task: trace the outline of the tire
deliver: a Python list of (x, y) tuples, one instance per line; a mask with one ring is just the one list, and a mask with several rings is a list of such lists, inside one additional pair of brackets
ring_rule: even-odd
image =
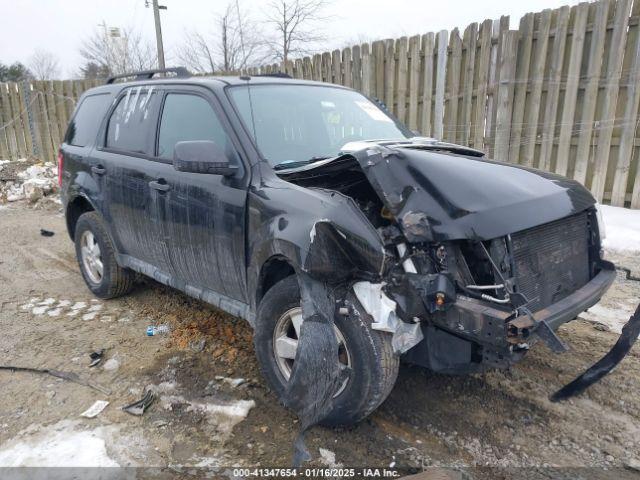
[[(391, 334), (371, 329), (371, 319), (362, 309), (359, 303), (354, 302), (361, 314), (348, 316), (338, 315), (335, 321), (336, 326), (343, 339), (352, 370), (349, 380), (335, 398), (333, 410), (321, 424), (329, 426), (343, 426), (355, 424), (373, 412), (386, 398), (392, 390), (398, 374), (399, 358), (392, 353)], [(300, 294), (297, 277), (291, 276), (282, 280), (267, 291), (258, 308), (254, 338), (255, 351), (263, 375), (282, 403), (287, 381), (279, 366), (274, 349), (274, 334), (280, 318), (293, 309), (300, 307)]]
[[(117, 264), (114, 246), (107, 232), (102, 218), (94, 211), (82, 214), (79, 218), (76, 225), (74, 239), (77, 258), (81, 272), (86, 284), (93, 294), (100, 298), (105, 299), (115, 298), (127, 294), (134, 286), (135, 275), (132, 271), (122, 268)], [(83, 256), (83, 244), (86, 240), (91, 244), (97, 244), (99, 249), (98, 256), (102, 264), (102, 273), (98, 276), (95, 268), (89, 267)]]

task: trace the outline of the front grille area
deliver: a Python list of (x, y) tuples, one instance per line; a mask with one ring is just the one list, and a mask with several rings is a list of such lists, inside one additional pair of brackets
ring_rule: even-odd
[(526, 230), (511, 235), (512, 241), (516, 283), (519, 291), (525, 295), (530, 302), (527, 307), (533, 312), (546, 307), (566, 297), (589, 282), (588, 242), (589, 238), (587, 212), (579, 214)]

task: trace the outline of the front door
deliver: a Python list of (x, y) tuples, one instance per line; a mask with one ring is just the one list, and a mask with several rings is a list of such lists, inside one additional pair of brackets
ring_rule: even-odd
[[(245, 213), (249, 172), (241, 162), (237, 146), (232, 139), (231, 131), (213, 95), (205, 89), (195, 91), (193, 87), (176, 87), (166, 92), (160, 118), (157, 146), (157, 159), (167, 163), (164, 178), (167, 184), (166, 201), (167, 208), (164, 223), (168, 260), (172, 268), (171, 275), (189, 286), (212, 291), (243, 303), (248, 303), (246, 292), (245, 231)], [(170, 164), (176, 142), (194, 140), (211, 140), (224, 149), (232, 164), (239, 166), (236, 175), (229, 177), (215, 175), (178, 172)]]

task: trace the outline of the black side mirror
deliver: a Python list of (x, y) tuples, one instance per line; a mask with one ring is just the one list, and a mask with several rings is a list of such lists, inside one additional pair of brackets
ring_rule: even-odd
[(237, 166), (231, 165), (229, 160), (224, 151), (212, 141), (184, 141), (176, 143), (174, 148), (173, 165), (176, 170), (183, 172), (231, 176), (238, 170)]

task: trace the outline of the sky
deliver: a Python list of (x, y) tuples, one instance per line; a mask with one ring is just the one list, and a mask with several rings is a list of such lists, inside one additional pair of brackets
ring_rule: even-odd
[[(151, 41), (155, 42), (152, 8), (145, 8), (145, 0), (0, 0), (0, 62), (5, 64), (17, 61), (28, 63), (29, 57), (38, 49), (53, 52), (59, 59), (62, 76), (68, 78), (75, 77), (83, 62), (78, 50), (82, 40), (93, 33), (103, 21), (110, 27), (132, 27), (138, 29)], [(576, 4), (577, 0), (376, 0), (333, 0), (325, 12), (332, 17), (322, 25), (327, 39), (322, 46), (322, 51), (362, 41), (396, 37), (458, 27), (462, 30), (472, 22), (498, 18), (502, 15), (509, 15), (512, 29), (517, 28), (519, 20), (525, 13)], [(229, 0), (160, 0), (168, 9), (161, 12), (164, 42), (168, 65), (176, 63), (175, 53), (183, 41), (187, 30), (210, 31), (216, 15), (223, 11)], [(263, 17), (270, 0), (239, 0), (242, 8), (248, 11), (257, 20)]]

